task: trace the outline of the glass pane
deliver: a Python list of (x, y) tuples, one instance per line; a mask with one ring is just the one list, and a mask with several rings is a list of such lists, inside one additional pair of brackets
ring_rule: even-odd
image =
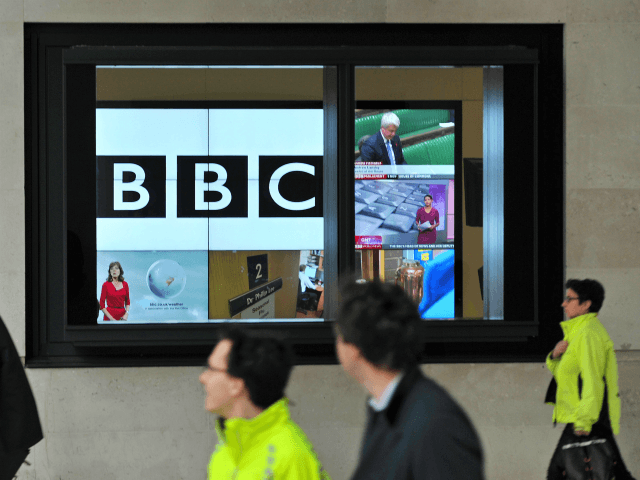
[[(289, 320), (321, 321), (324, 302), (323, 140), (322, 67), (286, 68), (228, 68), (211, 66), (195, 68), (97, 68), (96, 148), (96, 244), (97, 248), (96, 289), (102, 311), (97, 323), (112, 324), (121, 319), (129, 302), (128, 323), (217, 322), (231, 319), (240, 321)], [(124, 278), (108, 273), (116, 261)]]
[[(502, 197), (502, 138), (493, 124), (487, 130), (488, 104), (494, 119), (502, 115), (502, 105), (485, 99), (487, 84), (482, 67), (361, 67), (356, 69), (356, 101), (354, 151), (355, 165), (355, 248), (361, 251), (359, 269), (364, 279), (377, 278), (403, 286), (414, 297), (424, 320), (476, 318), (502, 319), (502, 204), (496, 200)], [(494, 81), (491, 88), (500, 90), (502, 84)], [(487, 141), (493, 146), (487, 154)], [(485, 188), (490, 181), (491, 191)]]

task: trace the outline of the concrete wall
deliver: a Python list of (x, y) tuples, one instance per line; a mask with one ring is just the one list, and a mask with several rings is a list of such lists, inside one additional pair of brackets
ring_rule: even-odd
[[(24, 175), (23, 22), (402, 22), (548, 22), (565, 24), (566, 106), (566, 277), (593, 277), (602, 280), (609, 293), (601, 317), (611, 333), (619, 353), (623, 424), (618, 443), (633, 473), (640, 476), (640, 334), (635, 315), (640, 309), (640, 251), (637, 247), (640, 231), (640, 10), (638, 0), (403, 0), (334, 0), (294, 2), (287, 0), (250, 0), (235, 3), (212, 0), (3, 0), (0, 5), (0, 263), (8, 280), (0, 285), (0, 310), (22, 355), (25, 351)], [(38, 401), (45, 437), (30, 454), (32, 465), (19, 471), (19, 479), (181, 479), (204, 478), (205, 466), (215, 441), (211, 418), (203, 410), (204, 395), (197, 380), (198, 368), (137, 368), (129, 369), (59, 369), (27, 371)], [(468, 411), (479, 430), (485, 448), (488, 479), (540, 479), (561, 430), (550, 425), (551, 408), (540, 403), (550, 377), (541, 364), (426, 365), (424, 370), (451, 391)], [(364, 418), (364, 393), (335, 366), (296, 367), (288, 393), (296, 403), (292, 413), (307, 432), (333, 479), (347, 479), (355, 461)]]

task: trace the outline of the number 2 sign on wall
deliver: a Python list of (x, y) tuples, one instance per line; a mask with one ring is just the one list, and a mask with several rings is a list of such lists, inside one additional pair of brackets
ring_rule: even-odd
[(268, 254), (261, 254), (247, 257), (249, 288), (249, 290), (269, 281), (268, 273)]

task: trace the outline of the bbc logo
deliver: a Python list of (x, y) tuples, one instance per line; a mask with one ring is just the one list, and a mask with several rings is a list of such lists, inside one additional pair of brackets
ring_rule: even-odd
[[(242, 218), (248, 216), (248, 191), (257, 182), (248, 182), (248, 156), (177, 156), (176, 209), (178, 218), (208, 217), (213, 218)], [(97, 156), (97, 218), (166, 218), (166, 156)], [(260, 156), (258, 161), (259, 173), (257, 184), (259, 201), (258, 217), (323, 217), (322, 200), (323, 181), (322, 174), (322, 156)]]

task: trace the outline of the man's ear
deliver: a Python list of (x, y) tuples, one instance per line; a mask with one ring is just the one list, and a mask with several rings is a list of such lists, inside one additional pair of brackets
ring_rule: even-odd
[(229, 393), (234, 397), (239, 397), (245, 390), (245, 384), (244, 380), (238, 377), (231, 377), (229, 388)]
[(344, 350), (347, 357), (350, 362), (352, 362), (362, 358), (364, 358), (361, 349), (353, 343), (344, 342)]

